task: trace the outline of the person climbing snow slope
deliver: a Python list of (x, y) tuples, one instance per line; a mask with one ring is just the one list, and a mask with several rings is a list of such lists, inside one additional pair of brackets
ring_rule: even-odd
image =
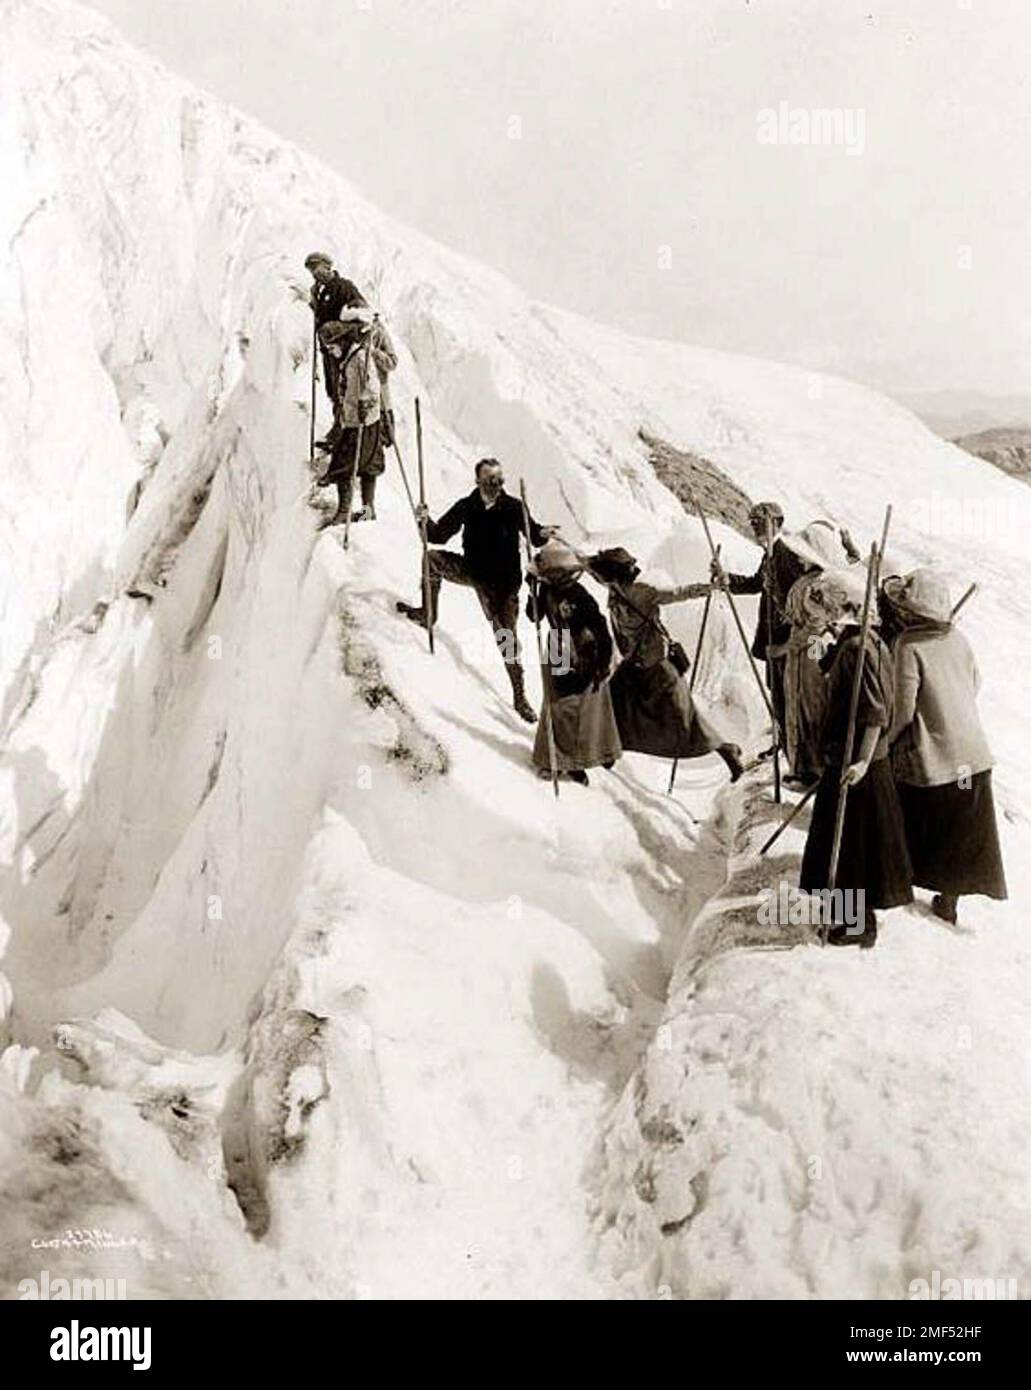
[[(326, 252), (316, 251), (308, 255), (304, 263), (313, 278), (309, 299), (313, 313), (317, 335), (327, 323), (341, 320), (346, 310), (368, 307), (366, 300), (354, 282), (336, 271), (331, 257)], [(331, 405), (336, 406), (336, 360), (327, 350), (320, 337), (324, 387)], [(319, 442), (321, 447), (331, 447), (336, 436), (332, 428), (327, 437)]]
[(623, 749), (662, 757), (687, 759), (716, 752), (726, 764), (734, 781), (742, 774), (741, 749), (721, 733), (692, 696), (681, 670), (670, 660), (671, 644), (658, 616), (660, 606), (698, 597), (708, 592), (708, 584), (691, 584), (678, 588), (661, 588), (639, 580), (640, 569), (634, 557), (621, 547), (601, 551), (588, 561), (589, 574), (609, 590), (609, 617), (622, 660), (609, 685)]
[[(514, 709), (525, 722), (532, 723), (538, 718), (525, 695), (525, 680), (517, 631), (522, 570), (520, 547), (523, 530), (522, 502), (505, 491), (503, 466), (496, 458), (481, 458), (475, 467), (476, 486), (469, 494), (457, 500), (437, 522), (430, 517), (427, 507), (418, 505), (415, 518), (425, 526), (426, 536), (432, 547), (444, 545), (461, 531), (463, 553), (433, 548), (428, 551), (428, 587), (424, 582), (421, 606), (398, 602), (397, 609), (419, 625), (436, 624), (441, 585), (443, 581), (473, 588), (492, 631), (511, 683)], [(531, 516), (529, 543), (539, 548), (558, 528), (540, 525)]]
[[(536, 579), (536, 600), (541, 618), (547, 623), (549, 632), (548, 648), (550, 711), (558, 776), (586, 785), (588, 769), (599, 766), (610, 768), (621, 753), (621, 747), (608, 682), (614, 648), (608, 625), (594, 598), (578, 580), (586, 562), (564, 543), (552, 537), (537, 554), (530, 569)], [(551, 776), (550, 748), (544, 713), (538, 723), (532, 757), (541, 777)], [(527, 600), (527, 617), (534, 620), (534, 594)]]
[(352, 520), (375, 520), (375, 495), (377, 479), (385, 469), (384, 449), (388, 430), (383, 408), (382, 381), (397, 365), (397, 356), (387, 331), (378, 320), (370, 324), (365, 310), (345, 310), (345, 319), (331, 321), (322, 327), (319, 337), (336, 364), (336, 435), (329, 466), (320, 479), (321, 485), (336, 483), (339, 500), (337, 511), (325, 524), (332, 525), (348, 519), (355, 477), (360, 479), (362, 506)]

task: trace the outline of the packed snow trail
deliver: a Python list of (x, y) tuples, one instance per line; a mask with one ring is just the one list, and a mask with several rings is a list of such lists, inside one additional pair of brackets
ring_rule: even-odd
[(1031, 1002), (1013, 975), (1031, 964), (1020, 924), (1003, 905), (964, 899), (962, 933), (945, 927), (923, 904), (882, 913), (879, 943), (872, 952), (816, 947), (814, 928), (762, 925), (762, 893), (796, 877), (808, 811), (763, 861), (755, 855), (777, 817), (769, 798), (750, 794), (729, 880), (692, 927), (672, 982), (669, 1006), (648, 1058), (616, 1109), (606, 1140), (599, 1218), (605, 1255), (627, 1294), (687, 1298), (859, 1297), (912, 1298), (911, 1281), (941, 1277), (1014, 1280), (1022, 1298), (1028, 1291), (1031, 1214), (1022, 1139), (1031, 1100), (1031, 1078), (1020, 1043), (1031, 1023)]
[[(390, 222), (333, 173), (133, 52), (90, 12), (52, 0), (1, 0), (3, 229), (11, 252), (0, 276), (2, 393), (0, 873), (1, 1287), (40, 1273), (32, 1238), (96, 1223), (139, 1236), (147, 1251), (128, 1262), (129, 1289), (152, 1296), (601, 1297), (764, 1291), (806, 1297), (836, 1286), (812, 1271), (825, 1248), (849, 1293), (898, 1290), (913, 1263), (959, 1258), (966, 1201), (985, 1217), (980, 1254), (1003, 1268), (1010, 1250), (992, 1230), (1021, 1230), (1027, 1181), (1009, 1169), (1030, 1138), (1022, 1037), (996, 1024), (1027, 1012), (1020, 914), (1027, 843), (1020, 689), (1008, 659), (1028, 630), (1020, 545), (1004, 537), (982, 564), (983, 544), (934, 534), (932, 496), (975, 497), (1026, 527), (1027, 490), (935, 439), (894, 405), (856, 386), (730, 355), (633, 340), (533, 302), (501, 278)], [(419, 547), (394, 460), (379, 488), (377, 524), (355, 526), (347, 555), (306, 500), (311, 317), (293, 290), (313, 246), (331, 250), (381, 311), (402, 356), (392, 384), (405, 460), (414, 465), (411, 399), (423, 399), (431, 511), (470, 490), (472, 462), (490, 452), (527, 483), (534, 513), (586, 547), (622, 543), (679, 583), (707, 573), (705, 538), (651, 469), (639, 430), (709, 457), (752, 496), (780, 497), (793, 524), (827, 513), (868, 538), (892, 499), (898, 564), (954, 557), (956, 583), (974, 573), (984, 587), (963, 618), (986, 671), (985, 718), (994, 738), (1013, 904), (976, 908), (974, 937), (957, 941), (912, 913), (892, 914), (871, 961), (806, 948), (760, 952), (752, 886), (726, 931), (720, 904), (739, 809), (765, 817), (756, 779), (730, 791), (715, 757), (681, 766), (676, 799), (665, 796), (668, 765), (634, 757), (555, 798), (529, 771), (531, 733), (511, 711), (506, 678), (473, 594), (445, 586), (435, 658), (393, 602), (418, 596)], [(714, 604), (698, 688), (747, 740), (763, 720), (723, 602)], [(813, 1152), (832, 1170), (865, 1133), (877, 1147), (877, 1182), (808, 1191), (791, 1162)], [(940, 1059), (942, 1017), (963, 1021), (973, 1045), (953, 1067)], [(717, 525), (729, 568), (754, 566), (755, 547)], [(89, 1252), (47, 1249), (51, 1273), (93, 1270)], [(675, 634), (692, 650), (700, 603), (670, 613)], [(531, 698), (540, 701), (529, 627), (522, 626)], [(961, 1129), (958, 1106), (975, 1105), (976, 1128)], [(61, 361), (61, 410), (48, 389)], [(849, 1049), (830, 1049), (841, 1019)]]

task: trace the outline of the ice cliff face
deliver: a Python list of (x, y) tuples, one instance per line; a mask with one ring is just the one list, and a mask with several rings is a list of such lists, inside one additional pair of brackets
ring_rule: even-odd
[[(771, 959), (746, 935), (714, 932), (761, 792), (757, 784), (720, 796), (721, 769), (702, 762), (683, 770), (680, 799), (665, 798), (666, 768), (635, 759), (557, 806), (527, 772), (529, 737), (507, 707), (504, 678), (471, 595), (446, 593), (437, 657), (392, 613), (396, 595), (415, 596), (418, 549), (393, 461), (377, 527), (357, 528), (347, 555), (308, 503), (309, 314), (292, 293), (306, 251), (331, 250), (385, 315), (402, 358), (395, 386), (404, 456), (412, 458), (410, 399), (422, 396), (433, 510), (468, 488), (471, 461), (489, 451), (526, 479), (535, 512), (584, 544), (626, 543), (681, 580), (705, 572), (701, 535), (650, 469), (639, 429), (706, 455), (753, 495), (782, 496), (794, 521), (829, 512), (868, 537), (893, 499), (899, 562), (936, 558), (984, 585), (969, 628), (981, 647), (1012, 855), (1026, 842), (1019, 690), (1011, 660), (1027, 622), (1018, 536), (943, 538), (932, 517), (936, 490), (1025, 520), (1026, 492), (933, 437), (904, 412), (860, 388), (759, 362), (629, 339), (533, 302), (502, 279), (384, 218), (336, 175), (128, 49), (102, 20), (69, 4), (1, 0), (3, 267), (0, 271), (0, 618), (0, 1045), (1, 1288), (39, 1271), (116, 1269), (134, 1292), (167, 1295), (635, 1296), (706, 1291), (723, 1242), (762, 1254), (764, 1291), (826, 1292), (799, 1273), (798, 1251), (834, 1246), (860, 1292), (897, 1287), (914, 1229), (931, 1258), (963, 1247), (947, 1203), (921, 1203), (920, 1151), (961, 1152), (957, 1110), (914, 1118), (883, 1089), (897, 1054), (920, 1040), (945, 1091), (950, 1073), (933, 1042), (940, 1000), (976, 1028), (1005, 1002), (1012, 1018), (1025, 1008), (1022, 947), (1005, 912), (961, 945), (908, 918), (871, 961), (829, 963), (806, 946)], [(869, 1061), (834, 1101), (885, 1138), (911, 1132), (914, 1162), (900, 1171), (885, 1143), (871, 1201), (810, 1201), (795, 1168), (835, 1125), (800, 1139), (827, 1034), (850, 1008), (843, 1069), (857, 1048)], [(700, 687), (744, 738), (762, 722), (725, 614), (716, 615)], [(1026, 1064), (995, 1025), (1008, 1089), (980, 1099), (989, 1136), (1027, 1099)], [(36, 1245), (89, 1226), (134, 1239), (127, 1248)], [(896, 1051), (869, 1038), (871, 996), (899, 1027)], [(848, 1262), (870, 1208), (883, 1213), (873, 1254)], [(1018, 1210), (1025, 1181), (999, 1163), (999, 1200)], [(703, 1035), (725, 1011), (742, 1013), (714, 1053)], [(748, 544), (720, 530), (731, 563), (755, 563)], [(749, 1292), (748, 1277), (730, 1260), (725, 1292)], [(754, 1060), (784, 1055), (795, 1070), (763, 1069)], [(679, 633), (690, 641), (698, 614), (678, 613)], [(935, 971), (917, 1002), (926, 957)]]

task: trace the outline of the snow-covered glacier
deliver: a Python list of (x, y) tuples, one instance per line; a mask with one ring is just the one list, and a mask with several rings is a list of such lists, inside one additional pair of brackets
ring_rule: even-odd
[[(124, 1276), (131, 1297), (898, 1297), (929, 1271), (1026, 1279), (1031, 1248), (1029, 962), (1023, 923), (1029, 833), (1022, 660), (1031, 607), (1023, 577), (1031, 492), (933, 436), (900, 407), (857, 385), (753, 359), (630, 338), (537, 302), (502, 278), (383, 216), (338, 175), (130, 49), (98, 16), (60, 0), (0, 0), (2, 241), (0, 280), (0, 1295), (40, 1272)], [(422, 400), (431, 509), (468, 490), (472, 461), (492, 452), (526, 485), (536, 514), (582, 545), (624, 544), (679, 581), (706, 573), (702, 530), (654, 475), (641, 430), (711, 461), (750, 495), (781, 498), (793, 523), (830, 515), (868, 542), (893, 502), (892, 566), (934, 562), (980, 590), (963, 617), (982, 664), (1011, 901), (971, 906), (969, 932), (956, 935), (917, 909), (888, 913), (877, 951), (832, 953), (757, 922), (760, 889), (795, 872), (801, 838), (789, 831), (768, 865), (754, 854), (777, 812), (761, 770), (731, 789), (716, 758), (683, 766), (672, 798), (665, 766), (632, 756), (556, 800), (529, 772), (529, 742), (471, 593), (445, 591), (436, 655), (393, 605), (417, 594), (418, 546), (396, 461), (390, 460), (377, 525), (355, 527), (349, 551), (316, 526), (307, 458), (312, 324), (296, 292), (311, 248), (334, 253), (387, 320), (402, 360), (394, 383), (402, 457), (414, 464), (413, 397)], [(698, 689), (753, 748), (763, 737), (762, 710), (727, 613), (716, 604)], [(737, 569), (757, 558), (735, 530), (714, 528)], [(699, 611), (678, 610), (677, 635), (693, 643)]]

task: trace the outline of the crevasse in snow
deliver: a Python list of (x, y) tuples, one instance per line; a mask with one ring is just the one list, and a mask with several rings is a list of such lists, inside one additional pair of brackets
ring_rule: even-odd
[[(1028, 994), (1019, 909), (1027, 831), (1017, 658), (1028, 621), (1020, 574), (1028, 491), (933, 437), (900, 408), (857, 386), (750, 359), (631, 339), (536, 303), (498, 276), (389, 221), (333, 173), (130, 50), (102, 20), (70, 4), (1, 2), (5, 267), (0, 272), (2, 747), (0, 758), (0, 1191), (0, 1288), (49, 1270), (116, 1272), (152, 1296), (623, 1296), (903, 1294), (924, 1271), (1022, 1277), (1026, 1260), (1028, 1076), (1022, 1041)], [(422, 399), (433, 510), (469, 488), (471, 462), (490, 451), (526, 481), (535, 512), (580, 544), (624, 543), (679, 580), (705, 573), (702, 534), (650, 471), (639, 428), (706, 455), (752, 494), (780, 496), (794, 522), (825, 513), (873, 536), (886, 499), (896, 506), (891, 558), (900, 565), (935, 560), (982, 587), (965, 620), (982, 660), (1013, 894), (1010, 906), (976, 906), (969, 936), (955, 937), (917, 911), (890, 913), (878, 951), (832, 959), (798, 938), (763, 939), (754, 902), (768, 875), (793, 874), (798, 837), (763, 871), (753, 857), (772, 810), (758, 778), (729, 793), (715, 758), (681, 767), (678, 797), (666, 797), (667, 768), (633, 757), (558, 801), (528, 773), (529, 735), (507, 706), (507, 683), (471, 594), (445, 591), (436, 657), (392, 608), (417, 592), (418, 550), (394, 460), (375, 527), (355, 527), (350, 552), (316, 529), (306, 470), (311, 318), (292, 290), (311, 247), (332, 250), (383, 312), (402, 356), (395, 384), (403, 456), (412, 466), (411, 398)], [(760, 737), (760, 711), (727, 617), (718, 604), (698, 687), (743, 739)], [(942, 506), (972, 498), (1008, 522), (993, 535), (942, 536)], [(59, 1240), (67, 1229), (103, 1228), (129, 1243), (100, 1251)], [(716, 528), (735, 568), (757, 558), (740, 536)], [(685, 605), (673, 621), (690, 644), (699, 613)]]

